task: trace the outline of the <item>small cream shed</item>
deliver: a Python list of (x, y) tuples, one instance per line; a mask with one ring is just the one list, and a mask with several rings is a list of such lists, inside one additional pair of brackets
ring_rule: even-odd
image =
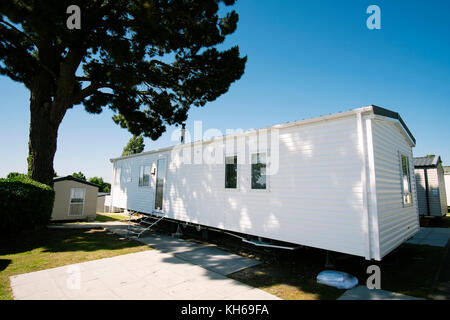
[(53, 183), (54, 181), (55, 199), (51, 219), (52, 221), (69, 220), (82, 220), (86, 219), (90, 220), (94, 220), (96, 216), (97, 196), (99, 186), (95, 184), (79, 179), (69, 176), (54, 178)]

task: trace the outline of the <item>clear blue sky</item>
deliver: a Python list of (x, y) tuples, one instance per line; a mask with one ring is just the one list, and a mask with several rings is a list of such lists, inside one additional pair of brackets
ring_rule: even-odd
[[(226, 40), (225, 47), (239, 45), (242, 53), (249, 57), (244, 77), (232, 85), (228, 93), (201, 109), (192, 108), (186, 128), (192, 130), (194, 120), (203, 120), (203, 129), (218, 128), (224, 132), (228, 128), (258, 128), (374, 104), (399, 112), (417, 139), (414, 155), (440, 154), (445, 164), (450, 164), (450, 21), (450, 0), (416, 1), (311, 0), (307, 1), (293, 0), (272, 1), (238, 0), (235, 8), (241, 17), (237, 31)], [(107, 109), (100, 115), (88, 115), (80, 105), (68, 111), (60, 128), (54, 168), (60, 176), (81, 171), (87, 176), (101, 176), (111, 181), (110, 158), (118, 156), (131, 135), (111, 121), (112, 113)], [(4, 77), (0, 77), (0, 145), (3, 155), (0, 159), (0, 178), (12, 171), (26, 172), (26, 165), (29, 117), (29, 94), (23, 86)], [(366, 7), (376, 3), (381, 9), (381, 30), (369, 30), (366, 26)], [(172, 128), (157, 141), (145, 140), (145, 151), (174, 144), (170, 139)]]

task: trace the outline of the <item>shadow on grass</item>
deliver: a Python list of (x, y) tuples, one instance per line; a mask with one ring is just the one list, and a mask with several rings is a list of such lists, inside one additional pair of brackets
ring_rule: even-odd
[(421, 226), (426, 227), (446, 228), (450, 228), (450, 216), (448, 213), (446, 216), (440, 217), (421, 217)]
[[(111, 241), (112, 235), (103, 230), (95, 229), (46, 229), (25, 233), (12, 238), (0, 240), (0, 255), (5, 255), (29, 252), (35, 249), (41, 248), (43, 252), (69, 252), (78, 251), (91, 252), (99, 250), (114, 250), (140, 246), (143, 245), (135, 241), (121, 238), (123, 240)], [(118, 237), (114, 235), (112, 237)]]
[(0, 259), (0, 271), (1, 271), (5, 270), (12, 261), (9, 259)]
[(444, 249), (438, 247), (404, 244), (394, 252), (384, 258), (382, 262), (366, 261), (361, 258), (348, 256), (341, 260), (337, 260), (334, 268), (325, 268), (323, 255), (315, 250), (300, 250), (290, 257), (281, 257), (278, 261), (247, 269), (232, 275), (232, 278), (260, 288), (268, 288), (268, 291), (274, 294), (284, 296), (285, 299), (293, 299), (314, 297), (318, 299), (336, 299), (346, 291), (321, 285), (316, 283), (316, 277), (319, 272), (328, 269), (332, 269), (346, 272), (357, 277), (360, 285), (366, 285), (366, 281), (369, 275), (366, 271), (368, 266), (374, 264), (380, 266), (381, 274), (381, 289), (395, 292), (416, 297), (426, 298), (433, 284), (434, 276), (439, 266)]
[[(346, 291), (316, 283), (316, 277), (322, 271), (328, 269), (343, 271), (357, 277), (360, 285), (365, 285), (368, 277), (367, 267), (374, 264), (380, 266), (381, 274), (381, 289), (387, 290), (416, 297), (426, 298), (433, 284), (434, 277), (440, 265), (444, 248), (420, 245), (404, 244), (388, 255), (380, 262), (368, 261), (360, 257), (345, 255), (336, 255), (335, 268), (325, 268), (326, 251), (312, 248), (303, 248), (292, 251), (272, 248), (261, 249), (244, 243), (239, 239), (227, 236), (218, 232), (209, 232), (208, 242), (216, 244), (220, 249), (261, 261), (261, 265), (245, 269), (230, 275), (229, 277), (247, 284), (264, 290), (285, 299), (310, 299), (331, 300), (336, 299)], [(185, 239), (201, 242), (201, 233), (189, 227), (183, 230)], [(163, 232), (169, 230), (163, 223), (157, 227)]]

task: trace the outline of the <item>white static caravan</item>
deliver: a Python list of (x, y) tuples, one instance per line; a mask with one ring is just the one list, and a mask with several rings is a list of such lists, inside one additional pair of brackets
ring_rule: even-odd
[(379, 260), (415, 234), (419, 229), (419, 223), (412, 149), (415, 145), (415, 139), (401, 118), (397, 113), (375, 106), (369, 106), (348, 111), (207, 140), (184, 144), (120, 158), (110, 159), (113, 164), (112, 204), (116, 207), (148, 214), (160, 214), (169, 219), (239, 234), (328, 250), (364, 257), (368, 260)]

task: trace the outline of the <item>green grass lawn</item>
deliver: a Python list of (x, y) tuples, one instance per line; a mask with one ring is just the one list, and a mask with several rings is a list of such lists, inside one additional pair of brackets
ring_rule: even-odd
[(128, 220), (128, 216), (116, 214), (106, 213), (97, 213), (95, 221), (101, 222), (118, 221), (126, 221)]
[(421, 225), (425, 227), (431, 227), (446, 228), (450, 228), (450, 213), (446, 214), (448, 215), (439, 218), (437, 217), (428, 218), (426, 217), (421, 218)]
[(12, 299), (9, 277), (14, 275), (52, 268), (71, 264), (136, 252), (148, 250), (151, 248), (136, 241), (120, 238), (103, 230), (94, 229), (90, 230), (80, 229), (48, 229), (46, 228), (38, 231), (25, 233), (19, 237), (11, 239), (4, 239), (0, 240), (0, 300)]

